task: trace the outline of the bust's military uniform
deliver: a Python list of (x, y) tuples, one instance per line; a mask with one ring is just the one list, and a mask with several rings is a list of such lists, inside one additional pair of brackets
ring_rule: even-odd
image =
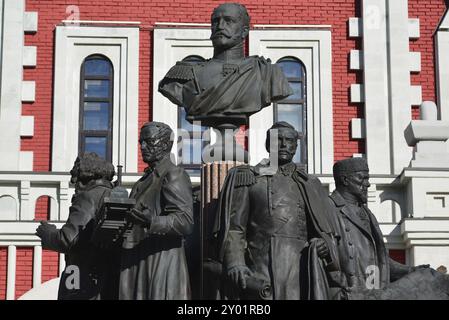
[(293, 299), (326, 298), (326, 294), (322, 292), (318, 298), (309, 291), (309, 281), (316, 281), (316, 288), (320, 287), (319, 281), (327, 281), (322, 278), (309, 279), (307, 268), (311, 263), (309, 253), (312, 246), (309, 241), (314, 238), (322, 238), (327, 242), (331, 252), (329, 259), (323, 264), (330, 270), (338, 270), (336, 256), (332, 253), (333, 243), (333, 237), (326, 215), (327, 208), (322, 205), (327, 195), (319, 180), (304, 173), (292, 162), (274, 171), (266, 164), (261, 164), (255, 167), (238, 167), (230, 173), (224, 187), (224, 193), (228, 192), (227, 188), (233, 189), (230, 204), (221, 209), (229, 212), (228, 224), (222, 217), (221, 227), (226, 229), (222, 251), (224, 269), (247, 265), (254, 273), (254, 277), (271, 284), (273, 299)]
[(215, 59), (210, 59), (200, 63), (184, 62), (179, 62), (169, 70), (164, 79), (160, 81), (158, 90), (173, 103), (185, 109), (186, 113), (186, 119), (191, 122), (196, 121), (202, 121), (202, 126), (213, 126), (217, 118), (225, 118), (232, 119), (245, 124), (248, 116), (259, 111), (273, 102), (287, 97), (293, 93), (280, 67), (269, 60), (256, 56), (250, 56), (234, 63), (228, 63)]

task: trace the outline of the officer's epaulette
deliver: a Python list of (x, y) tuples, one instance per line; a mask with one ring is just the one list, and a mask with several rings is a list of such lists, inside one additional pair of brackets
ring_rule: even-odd
[(235, 168), (236, 171), (237, 169), (235, 180), (235, 187), (245, 186), (249, 186), (255, 184), (256, 182), (256, 178), (250, 166), (240, 166)]
[(165, 77), (167, 78), (179, 80), (190, 80), (194, 78), (194, 74), (193, 71), (194, 65), (190, 63), (186, 62), (177, 62), (176, 65), (171, 68), (168, 72)]

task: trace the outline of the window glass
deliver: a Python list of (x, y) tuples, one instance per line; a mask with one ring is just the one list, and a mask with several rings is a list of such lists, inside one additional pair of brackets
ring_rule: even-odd
[(109, 76), (111, 70), (109, 61), (102, 59), (90, 59), (85, 62), (85, 76)]
[(85, 152), (94, 152), (99, 156), (103, 158), (107, 157), (106, 156), (107, 142), (107, 138), (105, 137), (86, 137), (85, 140)]
[(113, 90), (112, 86), (113, 80), (113, 69), (110, 61), (106, 57), (95, 55), (86, 58), (81, 68), (81, 88), (80, 111), (79, 152), (81, 154), (87, 152), (94, 152), (109, 161), (112, 161), (112, 114), (113, 100), (112, 102)]
[(85, 80), (84, 85), (84, 97), (87, 98), (108, 98), (109, 94), (109, 86), (110, 88), (109, 80)]
[(307, 158), (306, 130), (307, 126), (306, 123), (305, 86), (305, 69), (302, 63), (297, 58), (286, 57), (281, 59), (277, 62), (286, 77), (293, 92), (293, 94), (286, 98), (274, 104), (274, 121), (284, 121), (292, 125), (300, 134), (297, 151), (294, 158), (293, 162), (303, 165), (306, 170)]
[(108, 130), (109, 120), (109, 103), (105, 102), (85, 102), (84, 107), (84, 130)]

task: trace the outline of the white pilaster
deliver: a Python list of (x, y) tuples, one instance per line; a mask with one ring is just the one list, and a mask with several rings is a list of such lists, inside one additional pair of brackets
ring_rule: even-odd
[(364, 65), (364, 89), (366, 136), (366, 154), (371, 173), (376, 174), (387, 174), (391, 173), (390, 162), (392, 158), (391, 153), (389, 113), (388, 107), (389, 103), (388, 80), (388, 56), (387, 47), (388, 43), (387, 34), (387, 10), (385, 0), (364, 0), (362, 4)]
[(15, 299), (16, 275), (16, 247), (11, 245), (12, 246), (8, 246), (8, 254), (7, 275), (7, 285), (6, 300), (13, 300)]
[[(410, 71), (411, 55), (409, 51), (408, 8), (408, 0), (395, 0), (393, 1), (387, 1), (388, 23), (388, 43), (390, 91), (390, 101), (389, 106), (390, 110), (391, 144), (392, 167), (391, 169), (393, 174), (400, 174), (404, 167), (408, 165), (412, 155), (412, 149), (407, 144), (404, 137), (404, 131), (411, 121), (411, 100)], [(422, 103), (419, 100), (418, 104)]]
[(32, 205), (30, 201), (30, 192), (31, 186), (30, 181), (21, 180), (20, 185), (20, 220), (26, 220), (30, 221), (33, 220), (34, 216), (34, 212), (31, 212), (31, 209)]
[(22, 63), (23, 59), (24, 33), (23, 21), (25, 5), (24, 0), (15, 0), (13, 1), (3, 1), (2, 49), (0, 89), (0, 133), (0, 156), (2, 160), (0, 163), (0, 170), (11, 171), (17, 171), (19, 168), (20, 152), (20, 121), (22, 105), (22, 83), (23, 67)]
[(40, 246), (34, 246), (33, 259), (33, 288), (41, 285), (42, 279), (42, 247)]

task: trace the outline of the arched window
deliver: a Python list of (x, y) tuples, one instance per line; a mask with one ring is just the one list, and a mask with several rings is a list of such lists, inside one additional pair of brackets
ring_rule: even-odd
[(79, 153), (94, 152), (108, 161), (112, 161), (112, 135), (113, 103), (113, 69), (111, 61), (102, 55), (93, 55), (86, 58), (81, 67), (81, 83), (79, 131)]
[(274, 104), (274, 121), (285, 121), (294, 126), (299, 133), (298, 149), (293, 160), (296, 163), (302, 166), (306, 171), (307, 167), (307, 132), (306, 85), (305, 68), (301, 61), (292, 57), (285, 57), (280, 59), (277, 63), (281, 68), (287, 79), (293, 91), (292, 95)]
[[(185, 137), (178, 143), (182, 143), (182, 147), (178, 148), (179, 152), (179, 156), (182, 160), (180, 164), (186, 168), (193, 169), (198, 169), (202, 162), (202, 151), (206, 144), (204, 140), (202, 139), (204, 131), (206, 131), (208, 127), (204, 127), (199, 124), (191, 124), (185, 119), (186, 115), (184, 108), (178, 108), (178, 128), (182, 130), (190, 136), (187, 140)], [(206, 60), (200, 56), (194, 55), (190, 55), (183, 59), (184, 62), (199, 63), (203, 62)]]

